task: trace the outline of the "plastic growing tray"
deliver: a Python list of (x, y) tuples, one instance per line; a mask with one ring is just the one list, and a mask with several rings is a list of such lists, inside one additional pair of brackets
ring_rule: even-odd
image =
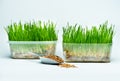
[(110, 62), (110, 56), (112, 44), (111, 43), (101, 44), (82, 44), (68, 43), (63, 43), (63, 47), (65, 59), (65, 61), (72, 62)]
[(11, 57), (14, 58), (21, 58), (30, 59), (39, 58), (39, 56), (43, 56), (47, 54), (55, 54), (56, 41), (40, 41), (42, 42), (38, 41), (10, 41), (9, 43), (11, 51)]

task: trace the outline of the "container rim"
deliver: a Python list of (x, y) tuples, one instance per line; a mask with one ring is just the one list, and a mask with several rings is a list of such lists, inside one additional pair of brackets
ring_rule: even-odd
[(57, 41), (8, 41), (9, 44), (46, 44), (57, 43)]
[(80, 45), (85, 45), (83, 44), (90, 45), (94, 45), (97, 44), (95, 45), (100, 44), (98, 45), (102, 44), (101, 45), (107, 44), (111, 44), (112, 46), (112, 43), (64, 43), (62, 44), (67, 44)]

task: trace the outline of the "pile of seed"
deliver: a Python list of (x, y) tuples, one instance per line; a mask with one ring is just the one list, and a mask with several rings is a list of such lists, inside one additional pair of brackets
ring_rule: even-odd
[(59, 64), (60, 67), (69, 68), (76, 68), (76, 66), (71, 64), (63, 63), (64, 64)]
[(60, 57), (56, 55), (50, 54), (43, 57), (48, 58), (49, 58), (58, 62), (59, 63), (63, 63), (65, 61)]
[(60, 64), (58, 66), (65, 68), (76, 68), (76, 66), (71, 64), (64, 63), (64, 60), (60, 57), (56, 55), (50, 54), (43, 57), (48, 58), (56, 61)]

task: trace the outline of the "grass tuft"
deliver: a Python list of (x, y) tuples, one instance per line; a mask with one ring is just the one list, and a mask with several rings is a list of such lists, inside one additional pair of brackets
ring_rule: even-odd
[(107, 21), (104, 23), (99, 25), (99, 26), (100, 27), (94, 26), (93, 25), (91, 29), (86, 28), (88, 27), (84, 28), (80, 25), (74, 24), (76, 25), (70, 25), (68, 23), (66, 27), (63, 27), (63, 42), (66, 43), (112, 43), (113, 36), (114, 30), (113, 28), (115, 27), (113, 25), (109, 26), (108, 25), (108, 21)]
[(12, 41), (53, 41), (57, 40), (57, 35), (55, 31), (56, 24), (54, 24), (54, 23), (50, 21), (46, 22), (38, 21), (37, 22), (33, 21), (34, 22), (29, 22), (22, 24), (21, 22), (17, 23), (13, 23), (7, 26), (5, 29), (8, 35), (9, 40)]

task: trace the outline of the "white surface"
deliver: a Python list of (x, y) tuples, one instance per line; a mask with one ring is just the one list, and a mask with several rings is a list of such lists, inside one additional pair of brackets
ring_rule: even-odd
[[(119, 17), (120, 11), (120, 1), (118, 0), (0, 0), (0, 52), (0, 81), (74, 81), (120, 81), (120, 53), (120, 27), (120, 15)], [(10, 54), (10, 51), (9, 46), (7, 42), (7, 36), (5, 32), (2, 27), (6, 26), (7, 25), (12, 22), (18, 22), (19, 20), (26, 21), (32, 20), (32, 19), (36, 20), (40, 19), (45, 20), (45, 21), (50, 19), (51, 20), (57, 23), (57, 29), (59, 29), (60, 30), (59, 35), (59, 40), (57, 46), (56, 54), (62, 56), (63, 51), (62, 53), (61, 34), (61, 29), (63, 25), (64, 27), (68, 21), (72, 24), (79, 23), (85, 26), (88, 25), (86, 26), (96, 25), (102, 23), (106, 20), (109, 20), (110, 23), (115, 24), (115, 35), (113, 41), (113, 46), (111, 56), (111, 63), (76, 63), (74, 64), (80, 68), (73, 69), (69, 69), (61, 68), (57, 66), (54, 66), (41, 64), (39, 60), (23, 60), (13, 59), (9, 58)]]

